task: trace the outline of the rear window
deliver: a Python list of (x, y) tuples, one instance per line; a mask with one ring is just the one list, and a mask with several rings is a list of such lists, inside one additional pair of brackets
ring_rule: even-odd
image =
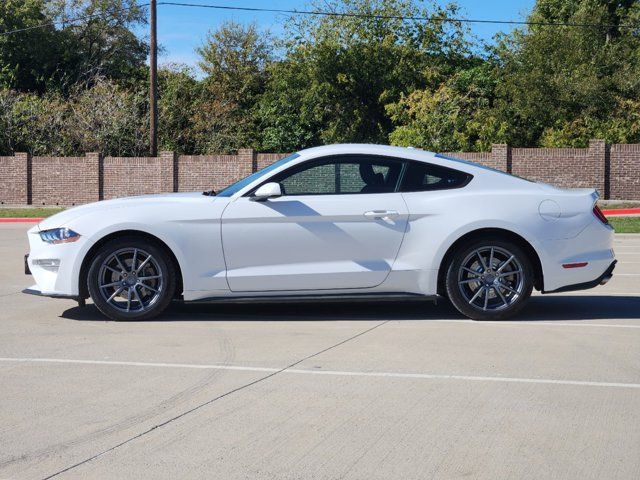
[(461, 188), (468, 184), (472, 177), (470, 174), (445, 167), (425, 163), (409, 162), (403, 177), (401, 188), (401, 192), (409, 192), (439, 190), (446, 189)]

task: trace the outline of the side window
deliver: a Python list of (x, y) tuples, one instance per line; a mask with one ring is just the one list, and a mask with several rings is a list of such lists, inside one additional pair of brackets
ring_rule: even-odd
[(321, 164), (297, 171), (279, 181), (284, 194), (289, 195), (329, 194), (336, 193), (336, 178), (335, 165), (331, 164)]
[(395, 192), (402, 165), (401, 161), (376, 157), (352, 156), (344, 156), (318, 161), (314, 161), (291, 168), (271, 180), (280, 183), (284, 195), (315, 195), (338, 194), (380, 193)]
[(468, 184), (472, 177), (472, 175), (452, 169), (440, 166), (425, 163), (413, 162), (408, 162), (406, 170), (402, 180), (401, 191), (406, 192), (425, 191), (458, 188), (462, 187)]

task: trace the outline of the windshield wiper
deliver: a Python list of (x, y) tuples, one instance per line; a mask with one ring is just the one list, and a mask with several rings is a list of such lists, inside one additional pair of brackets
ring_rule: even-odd
[(216, 196), (216, 194), (215, 190), (211, 189), (212, 190), (204, 191), (202, 194), (206, 196)]

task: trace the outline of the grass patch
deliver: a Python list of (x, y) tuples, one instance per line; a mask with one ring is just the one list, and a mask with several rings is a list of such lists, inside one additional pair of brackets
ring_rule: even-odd
[(0, 218), (16, 217), (21, 218), (32, 218), (47, 217), (60, 212), (65, 209), (56, 207), (14, 208), (6, 208), (2, 207), (0, 210)]
[(614, 228), (617, 233), (640, 233), (640, 217), (609, 217), (608, 219), (611, 224)]

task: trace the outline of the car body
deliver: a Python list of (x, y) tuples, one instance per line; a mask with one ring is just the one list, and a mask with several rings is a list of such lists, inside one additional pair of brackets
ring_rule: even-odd
[[(529, 181), (472, 163), (417, 149), (361, 144), (348, 144), (312, 148), (287, 157), (213, 196), (201, 193), (170, 193), (109, 200), (71, 208), (46, 219), (28, 231), (30, 253), (26, 262), (37, 284), (27, 291), (53, 297), (88, 298), (87, 273), (97, 248), (123, 235), (135, 235), (159, 245), (176, 268), (176, 296), (186, 301), (263, 299), (267, 297), (398, 296), (410, 295), (428, 297), (447, 294), (442, 282), (447, 260), (463, 243), (483, 235), (511, 241), (526, 254), (535, 288), (544, 292), (586, 288), (608, 280), (616, 260), (612, 248), (613, 230), (594, 209), (598, 196), (594, 189), (562, 189)], [(41, 232), (58, 232), (59, 228), (79, 235), (71, 241), (46, 241)], [(268, 192), (264, 198), (255, 196), (260, 186)]]

